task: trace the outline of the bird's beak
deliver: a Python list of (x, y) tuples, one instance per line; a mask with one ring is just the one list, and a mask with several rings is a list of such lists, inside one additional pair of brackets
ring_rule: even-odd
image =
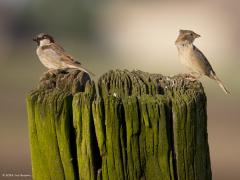
[(195, 33), (195, 38), (200, 38), (201, 36), (202, 35), (196, 34)]
[(37, 38), (32, 38), (34, 39), (32, 40), (37, 42)]

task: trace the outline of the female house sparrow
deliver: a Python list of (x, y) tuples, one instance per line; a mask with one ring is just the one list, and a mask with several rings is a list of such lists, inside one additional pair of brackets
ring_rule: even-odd
[(202, 52), (195, 46), (194, 47), (193, 43), (195, 39), (200, 37), (200, 35), (199, 35), (194, 32), (190, 30), (179, 30), (179, 35), (176, 41), (175, 42), (176, 47), (177, 45), (178, 53), (179, 57), (182, 64), (186, 65), (188, 69), (189, 69), (193, 72), (191, 74), (193, 75), (195, 79), (199, 78), (203, 75), (205, 75), (214, 80), (215, 80), (222, 89), (226, 94), (230, 94), (230, 93), (225, 87), (221, 81), (217, 76), (209, 62)]
[(68, 54), (65, 51), (62, 47), (55, 43), (55, 42), (52, 36), (48, 35), (49, 34), (40, 33), (32, 40), (35, 41), (36, 41), (38, 46), (36, 52), (40, 60), (44, 66), (48, 68), (51, 73), (51, 70), (61, 69), (72, 68), (79, 69), (89, 74), (94, 76), (94, 73), (93, 73), (85, 68), (81, 63), (77, 61), (72, 57)]

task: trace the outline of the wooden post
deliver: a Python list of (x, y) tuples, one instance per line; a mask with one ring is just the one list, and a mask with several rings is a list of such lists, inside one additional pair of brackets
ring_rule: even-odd
[(95, 86), (87, 74), (79, 71), (65, 72), (58, 72), (54, 75), (46, 76), (40, 81), (39, 87), (27, 95), (27, 107), (28, 113), (33, 179), (47, 179), (76, 179), (93, 180), (97, 179), (110, 180), (122, 180), (126, 179), (137, 180), (211, 180), (211, 171), (207, 132), (207, 122), (206, 97), (201, 83), (197, 81), (193, 82), (188, 80), (182, 75), (167, 77), (157, 74), (151, 74), (140, 71), (126, 71), (114, 70), (102, 75), (98, 82), (99, 96), (96, 95)]

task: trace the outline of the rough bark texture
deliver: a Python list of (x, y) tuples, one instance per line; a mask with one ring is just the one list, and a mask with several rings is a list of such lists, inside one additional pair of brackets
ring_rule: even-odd
[(61, 70), (52, 75), (47, 74), (41, 80), (38, 88), (30, 93), (27, 98), (27, 103), (31, 148), (33, 179), (81, 179), (92, 180), (96, 179), (111, 180), (138, 179), (157, 180), (211, 180), (211, 172), (207, 133), (206, 97), (201, 83), (197, 81), (193, 82), (186, 79), (184, 74), (171, 77), (167, 77), (157, 74), (151, 74), (140, 71), (133, 72), (116, 70), (107, 73), (100, 77), (98, 82), (99, 96), (96, 95), (95, 86), (87, 74), (79, 71), (66, 72)]

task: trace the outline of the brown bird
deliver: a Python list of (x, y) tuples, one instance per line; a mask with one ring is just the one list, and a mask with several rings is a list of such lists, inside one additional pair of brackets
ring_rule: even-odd
[(185, 65), (191, 72), (192, 76), (195, 80), (199, 78), (203, 75), (205, 75), (214, 80), (215, 80), (222, 89), (226, 94), (230, 94), (230, 93), (223, 84), (222, 82), (217, 76), (209, 62), (202, 52), (195, 46), (194, 47), (193, 43), (195, 39), (200, 37), (200, 35), (190, 30), (180, 30), (176, 42), (175, 40), (175, 45), (177, 46), (179, 58), (180, 58), (181, 63)]
[(81, 63), (77, 61), (72, 57), (68, 54), (66, 52), (61, 46), (56, 43), (55, 42), (52, 36), (48, 35), (49, 34), (40, 33), (32, 40), (37, 42), (37, 48), (36, 52), (39, 58), (43, 65), (49, 69), (48, 73), (49, 72), (53, 71), (51, 70), (61, 69), (65, 69), (70, 68), (79, 69), (89, 74), (94, 76), (94, 73), (93, 73), (85, 68)]

